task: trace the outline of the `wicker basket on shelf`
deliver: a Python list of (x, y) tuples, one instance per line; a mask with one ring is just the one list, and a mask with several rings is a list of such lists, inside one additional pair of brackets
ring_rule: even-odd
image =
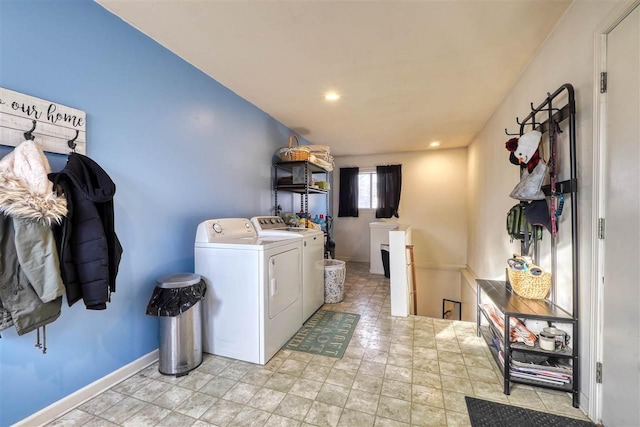
[[(527, 270), (516, 270), (511, 268), (507, 268), (510, 285), (515, 293), (524, 298), (541, 300), (546, 298), (549, 293), (551, 285), (551, 274), (547, 272), (544, 272), (537, 266), (533, 264), (529, 264)], [(542, 274), (535, 275), (531, 273), (532, 268), (542, 271)]]
[[(282, 161), (301, 161), (308, 160), (310, 155), (310, 149), (305, 146), (301, 146), (298, 139), (296, 135), (292, 134), (289, 138), (289, 143), (288, 147), (283, 147), (278, 150), (278, 155)], [(296, 143), (296, 146), (293, 146), (294, 139)]]

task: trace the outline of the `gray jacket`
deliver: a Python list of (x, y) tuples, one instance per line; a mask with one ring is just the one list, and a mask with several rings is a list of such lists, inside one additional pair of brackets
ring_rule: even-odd
[(41, 149), (32, 141), (25, 141), (11, 153), (0, 160), (0, 312), (0, 330), (5, 329), (13, 323), (19, 335), (27, 333), (54, 321), (60, 314), (64, 286), (60, 277), (60, 269), (57, 251), (51, 227), (52, 223), (60, 222), (67, 212), (66, 201), (63, 197), (56, 196), (52, 191), (52, 185), (48, 180), (49, 165)]
[[(50, 228), (37, 223), (18, 218), (11, 218), (0, 214), (0, 275), (0, 302), (9, 313), (19, 336), (55, 321), (60, 316), (62, 299), (56, 290), (62, 284), (60, 279), (56, 248)], [(27, 268), (23, 268), (19, 258), (29, 257), (26, 263)], [(0, 325), (3, 330), (11, 324), (5, 321), (4, 325)], [(30, 245), (40, 239), (43, 239), (35, 245)]]

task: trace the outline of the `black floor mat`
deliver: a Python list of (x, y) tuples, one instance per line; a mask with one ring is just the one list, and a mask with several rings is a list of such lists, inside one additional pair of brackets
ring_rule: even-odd
[(521, 427), (593, 427), (596, 425), (591, 422), (562, 416), (555, 415), (523, 408), (479, 399), (465, 396), (466, 403), (472, 427), (512, 427), (516, 426)]

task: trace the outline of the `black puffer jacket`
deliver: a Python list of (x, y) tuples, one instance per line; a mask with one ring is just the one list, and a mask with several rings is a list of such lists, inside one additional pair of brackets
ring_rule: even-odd
[(87, 308), (98, 310), (105, 309), (111, 292), (115, 292), (115, 281), (122, 252), (122, 248), (114, 230), (114, 218), (113, 199), (115, 192), (115, 184), (103, 169), (91, 159), (78, 153), (71, 153), (66, 166), (61, 172), (49, 174), (49, 179), (66, 194), (68, 211), (67, 217), (60, 226), (53, 229), (58, 247), (62, 278), (66, 288), (67, 299), (70, 306), (82, 298)]

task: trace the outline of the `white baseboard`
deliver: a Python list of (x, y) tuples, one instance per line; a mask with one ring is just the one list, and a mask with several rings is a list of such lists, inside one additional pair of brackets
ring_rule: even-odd
[(26, 427), (41, 426), (46, 424), (72, 410), (94, 397), (157, 361), (159, 356), (157, 349), (107, 375), (54, 403), (46, 407), (34, 414), (16, 423), (13, 427)]

